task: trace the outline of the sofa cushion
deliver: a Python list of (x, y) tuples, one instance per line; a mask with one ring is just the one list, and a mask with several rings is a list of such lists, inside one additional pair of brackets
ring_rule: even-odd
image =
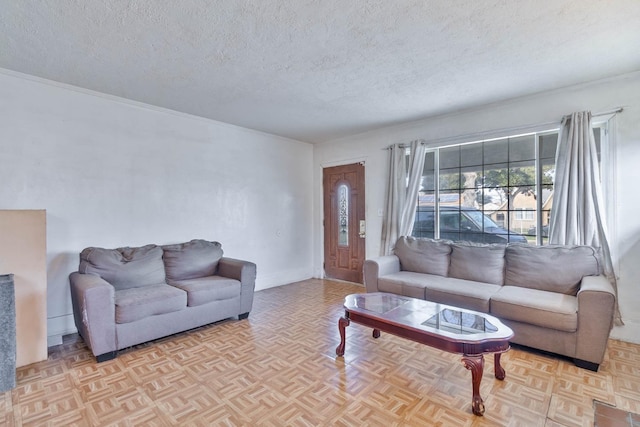
[(170, 281), (169, 283), (174, 286), (187, 292), (187, 305), (191, 307), (200, 305), (215, 301), (229, 299), (240, 296), (241, 290), (241, 285), (240, 281), (220, 276), (211, 276), (207, 277), (177, 281)]
[(220, 258), (224, 255), (220, 243), (197, 239), (185, 243), (161, 246), (164, 252), (163, 257), (167, 279), (172, 280), (187, 280), (202, 277), (206, 277), (215, 275)]
[(425, 290), (425, 299), (430, 301), (482, 312), (488, 313), (490, 309), (490, 298), (502, 287), (499, 285), (479, 282), (449, 277), (445, 278), (437, 276), (432, 276), (427, 282)]
[(582, 277), (600, 274), (600, 266), (597, 252), (594, 248), (587, 246), (563, 246), (557, 245), (537, 246), (522, 244), (508, 244), (505, 254), (505, 285), (510, 285), (554, 292), (576, 296)]
[(161, 284), (165, 283), (165, 272), (162, 260), (163, 249), (155, 245), (151, 244), (141, 247), (125, 247), (114, 249), (109, 249), (90, 247), (83, 250), (80, 255), (79, 273), (96, 274), (109, 283), (117, 290)]
[(499, 318), (521, 322), (562, 331), (573, 332), (577, 331), (577, 321), (578, 302), (577, 297), (560, 293), (512, 286), (503, 286), (491, 299), (491, 314)]
[(447, 276), (450, 261), (449, 256), (451, 252), (450, 242), (448, 241), (423, 238), (406, 237), (402, 236), (397, 240), (394, 250), (394, 254), (399, 258), (402, 270), (412, 272), (432, 274), (442, 276)]
[(187, 293), (181, 289), (165, 284), (142, 287), (130, 288), (115, 291), (115, 311), (116, 323), (129, 323), (149, 316), (162, 314), (181, 310), (186, 308), (187, 304)]
[(422, 299), (425, 299), (425, 289), (430, 278), (433, 277), (442, 277), (428, 274), (405, 271), (398, 272), (383, 276), (378, 278), (378, 290), (382, 292), (387, 292), (410, 297)]
[(504, 257), (506, 245), (496, 244), (453, 243), (451, 246), (452, 250), (451, 255), (451, 261), (448, 276), (456, 278), (499, 285), (504, 284)]

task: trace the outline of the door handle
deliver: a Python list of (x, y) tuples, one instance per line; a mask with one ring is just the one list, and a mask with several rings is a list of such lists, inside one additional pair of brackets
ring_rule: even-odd
[(366, 232), (366, 227), (365, 220), (360, 220), (359, 223), (359, 237), (361, 238), (365, 238)]

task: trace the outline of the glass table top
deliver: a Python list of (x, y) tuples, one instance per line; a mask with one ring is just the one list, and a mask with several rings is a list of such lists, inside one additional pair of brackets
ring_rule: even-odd
[(434, 334), (453, 337), (460, 339), (473, 341), (491, 337), (496, 338), (512, 336), (513, 332), (498, 319), (488, 314), (424, 300), (387, 293), (376, 293), (353, 294), (346, 296), (344, 306), (347, 311), (359, 313), (388, 323), (423, 331)]
[(355, 294), (355, 306), (362, 309), (382, 314), (409, 302), (409, 300), (392, 294)]
[(421, 324), (441, 330), (459, 334), (474, 334), (484, 332), (497, 332), (499, 329), (483, 316), (466, 312), (445, 308)]

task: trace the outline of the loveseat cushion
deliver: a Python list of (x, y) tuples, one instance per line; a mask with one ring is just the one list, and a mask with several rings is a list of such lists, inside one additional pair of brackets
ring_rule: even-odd
[(451, 256), (451, 261), (448, 276), (462, 279), (499, 285), (504, 284), (504, 258), (506, 245), (493, 244), (454, 243), (450, 245), (452, 249)]
[(378, 291), (392, 293), (406, 296), (414, 298), (425, 299), (425, 289), (430, 278), (435, 277), (440, 277), (442, 276), (431, 275), (407, 271), (399, 271), (401, 272), (392, 273), (378, 278)]
[(156, 285), (118, 290), (115, 293), (115, 311), (116, 323), (129, 323), (149, 316), (162, 314), (181, 310), (186, 308), (187, 304), (187, 293), (181, 289), (165, 284)]
[(170, 281), (170, 284), (187, 292), (187, 305), (190, 307), (201, 305), (214, 301), (229, 299), (240, 296), (241, 290), (241, 285), (240, 281), (220, 276), (210, 276), (208, 277), (177, 281)]
[(93, 247), (85, 248), (80, 255), (79, 273), (96, 274), (109, 283), (117, 290), (161, 284), (165, 283), (165, 271), (162, 259), (163, 251), (159, 246), (152, 244), (141, 247), (125, 247), (114, 249), (108, 249)]
[(490, 309), (490, 303), (491, 297), (502, 287), (498, 285), (449, 277), (445, 278), (437, 276), (433, 276), (426, 284), (425, 293), (425, 299), (430, 301), (459, 307), (482, 312), (488, 313)]
[(573, 332), (577, 331), (578, 303), (577, 297), (560, 293), (512, 286), (503, 286), (491, 299), (491, 314), (501, 319), (511, 320), (562, 331)]
[(537, 246), (522, 244), (509, 244), (506, 249), (505, 256), (505, 285), (510, 285), (554, 292), (576, 296), (582, 277), (600, 274), (601, 268), (596, 250), (588, 246), (565, 246), (557, 245)]
[(187, 280), (202, 277), (206, 277), (215, 275), (220, 258), (223, 256), (223, 251), (219, 242), (212, 242), (199, 239), (195, 239), (185, 243), (162, 246), (164, 263), (168, 280)]
[(447, 276), (449, 267), (451, 249), (449, 241), (421, 238), (407, 237), (403, 236), (397, 240), (394, 250), (394, 254), (399, 258), (402, 270), (411, 272), (432, 274), (442, 276)]
[(414, 272), (402, 271), (390, 274), (378, 278), (378, 291), (387, 292), (416, 298), (425, 299), (430, 301), (488, 313), (490, 308), (490, 299), (502, 286), (466, 280)]

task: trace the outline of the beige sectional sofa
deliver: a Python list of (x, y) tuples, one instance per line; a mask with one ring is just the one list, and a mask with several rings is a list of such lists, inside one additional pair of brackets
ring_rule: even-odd
[(153, 244), (140, 247), (127, 247), (112, 249), (90, 247), (81, 251), (79, 270), (70, 275), (71, 295), (75, 324), (80, 334), (99, 362), (114, 358), (119, 350), (138, 344), (232, 317), (247, 318), (252, 307), (257, 265), (250, 262), (224, 257), (220, 243), (201, 240), (193, 240), (185, 243), (161, 246)]
[(570, 357), (578, 366), (596, 371), (603, 359), (613, 321), (615, 294), (612, 286), (602, 274), (598, 254), (594, 248), (586, 246), (539, 246), (523, 244), (487, 245), (407, 237), (401, 237), (396, 244), (393, 255), (366, 260), (364, 264), (364, 279), (367, 292), (388, 292), (427, 300), (488, 313), (499, 318), (515, 332), (511, 342)]

